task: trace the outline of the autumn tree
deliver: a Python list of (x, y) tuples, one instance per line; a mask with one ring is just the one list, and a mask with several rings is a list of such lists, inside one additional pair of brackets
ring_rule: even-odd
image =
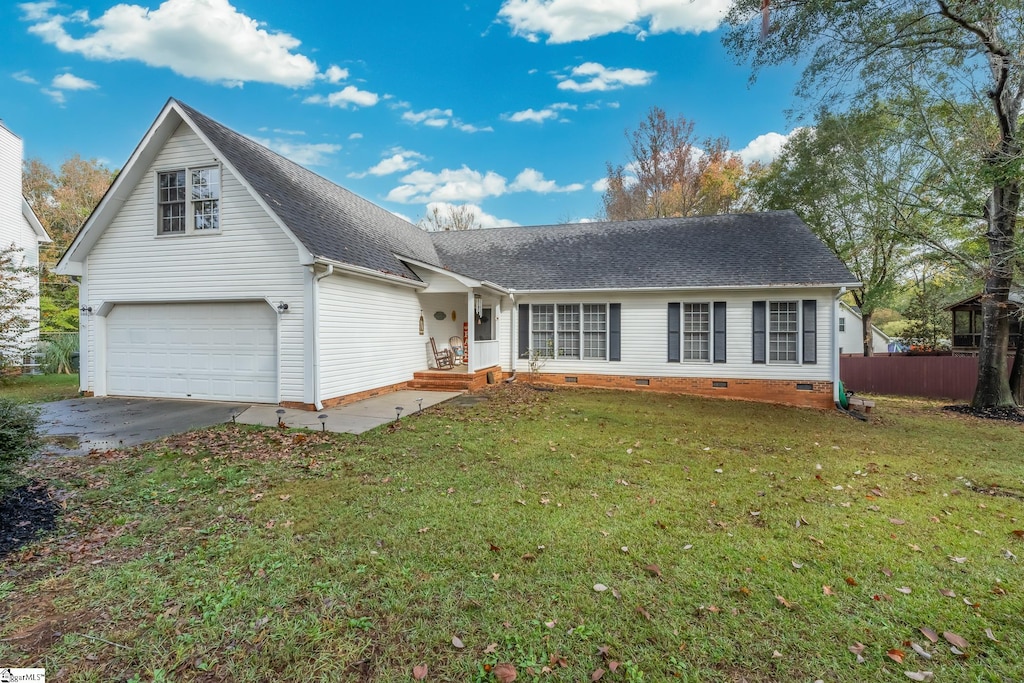
[(116, 174), (95, 159), (87, 160), (75, 155), (66, 159), (56, 172), (39, 159), (30, 159), (25, 164), (23, 175), (23, 191), (30, 205), (53, 242), (40, 246), (40, 308), (42, 332), (67, 332), (78, 330), (77, 288), (69, 277), (55, 274), (53, 268), (110, 185)]
[(652, 107), (634, 131), (625, 131), (630, 148), (630, 158), (627, 164), (607, 164), (606, 187), (603, 197), (604, 216), (609, 220), (622, 220), (719, 214), (729, 212), (738, 201), (740, 180), (743, 174), (743, 164), (738, 156), (728, 150), (728, 140), (724, 138), (699, 140), (694, 133), (695, 124), (684, 117), (671, 118), (660, 107)]
[(1014, 405), (1007, 372), (1007, 350), (1009, 337), (1008, 296), (1019, 258), (1016, 240), (1016, 226), (1021, 200), (1022, 135), (1020, 113), (1024, 92), (1024, 6), (1017, 0), (863, 0), (853, 3), (843, 0), (776, 0), (770, 4), (770, 26), (766, 34), (757, 19), (762, 9), (762, 0), (736, 0), (729, 13), (725, 43), (736, 59), (751, 61), (755, 71), (766, 66), (801, 61), (807, 63), (798, 93), (816, 101), (837, 100), (850, 93), (865, 97), (902, 95), (909, 81), (929, 100), (918, 111), (929, 112), (950, 101), (973, 102), (988, 113), (990, 135), (977, 154), (981, 175), (989, 188), (977, 211), (985, 217), (981, 227), (988, 247), (984, 275), (983, 330), (979, 354), (978, 380), (972, 403), (974, 407)]
[(775, 161), (751, 174), (749, 200), (759, 209), (793, 209), (863, 284), (851, 293), (864, 321), (863, 355), (873, 355), (872, 320), (875, 309), (888, 304), (910, 253), (911, 233), (922, 232), (931, 215), (918, 204), (919, 177), (933, 172), (929, 167), (930, 160), (883, 104), (868, 108), (838, 115), (821, 110), (814, 125), (794, 132)]
[(472, 229), (477, 229), (481, 227), (476, 212), (469, 205), (457, 205), (447, 204), (442, 207), (435, 204), (430, 206), (427, 214), (418, 223), (419, 227), (430, 232), (467, 230)]

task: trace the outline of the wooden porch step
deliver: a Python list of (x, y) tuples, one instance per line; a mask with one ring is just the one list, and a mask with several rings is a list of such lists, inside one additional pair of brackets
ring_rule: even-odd
[(412, 389), (455, 391), (470, 391), (477, 390), (487, 385), (487, 372), (493, 372), (496, 382), (501, 380), (503, 374), (500, 367), (496, 366), (471, 373), (447, 371), (429, 371), (415, 372), (413, 380), (407, 385)]

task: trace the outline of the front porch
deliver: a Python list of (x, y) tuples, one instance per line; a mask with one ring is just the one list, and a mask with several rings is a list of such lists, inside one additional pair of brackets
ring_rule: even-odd
[(415, 372), (413, 380), (407, 384), (410, 389), (434, 390), (439, 391), (473, 391), (478, 390), (490, 384), (495, 384), (503, 380), (503, 372), (500, 366), (497, 364), (477, 370), (470, 370), (470, 366), (461, 365), (449, 370), (440, 370), (432, 369)]

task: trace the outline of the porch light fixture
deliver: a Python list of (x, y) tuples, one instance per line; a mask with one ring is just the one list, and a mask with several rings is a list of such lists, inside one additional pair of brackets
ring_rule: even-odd
[(93, 310), (94, 309), (90, 306), (84, 305), (80, 307), (80, 311), (85, 314), (92, 314)]
[(403, 407), (401, 406), (397, 406), (395, 407), (396, 413), (396, 421), (400, 421), (400, 417), (402, 412), (403, 412)]
[(328, 415), (326, 414), (319, 414), (318, 417), (322, 425), (322, 432), (325, 432), (326, 428), (326, 420), (328, 419)]
[(282, 301), (276, 307), (278, 311), (282, 313), (289, 310), (289, 305), (286, 303)]

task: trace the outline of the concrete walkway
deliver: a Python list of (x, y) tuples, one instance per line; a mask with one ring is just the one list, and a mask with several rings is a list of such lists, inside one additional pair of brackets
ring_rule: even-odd
[[(397, 412), (396, 407), (402, 406), (402, 417), (414, 414), (421, 408), (418, 399), (422, 399), (422, 408), (426, 408), (461, 395), (462, 392), (445, 392), (421, 390), (405, 390), (358, 401), (344, 406), (318, 411), (286, 409), (271, 405), (252, 405), (235, 418), (238, 423), (269, 426), (277, 425), (279, 416), (287, 427), (298, 427), (319, 430), (323, 427), (318, 416), (322, 414), (328, 415), (325, 422), (326, 430), (341, 433), (360, 434), (374, 428), (395, 420)], [(278, 410), (285, 410), (279, 415)]]

